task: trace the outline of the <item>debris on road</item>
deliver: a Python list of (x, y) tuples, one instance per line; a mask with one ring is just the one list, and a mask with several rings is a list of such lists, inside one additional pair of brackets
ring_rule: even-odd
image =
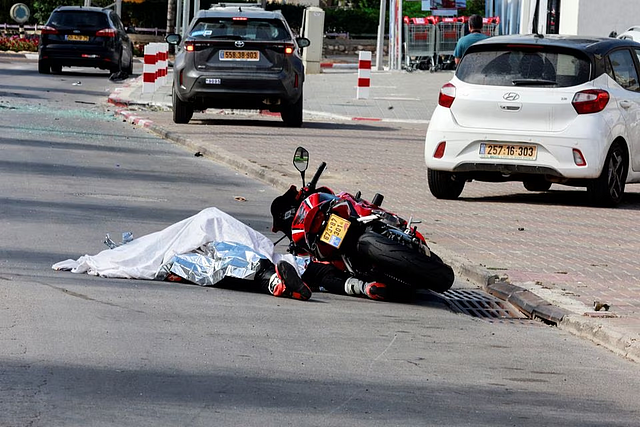
[(111, 249), (113, 249), (117, 247), (125, 244), (128, 243), (133, 240), (133, 233), (131, 232), (125, 232), (123, 233), (122, 234), (122, 240), (119, 244), (114, 242), (111, 238), (109, 233), (106, 234), (105, 239), (103, 243), (109, 247)]

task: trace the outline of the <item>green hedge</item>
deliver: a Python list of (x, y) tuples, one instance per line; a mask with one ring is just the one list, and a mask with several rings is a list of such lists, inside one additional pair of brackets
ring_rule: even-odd
[(360, 34), (376, 34), (379, 21), (379, 10), (350, 9), (325, 9), (325, 32), (346, 32), (353, 35)]

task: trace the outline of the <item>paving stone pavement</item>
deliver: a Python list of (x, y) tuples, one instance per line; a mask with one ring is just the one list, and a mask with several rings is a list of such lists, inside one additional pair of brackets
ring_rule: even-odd
[[(357, 71), (331, 69), (315, 75), (307, 75), (305, 83), (305, 121), (331, 123), (337, 125), (365, 121), (372, 133), (388, 132), (388, 141), (364, 137), (355, 143), (336, 138), (324, 138), (314, 142), (312, 152), (330, 164), (333, 182), (327, 185), (337, 188), (361, 189), (364, 194), (382, 193), (393, 199), (388, 207), (405, 216), (412, 214), (425, 220), (431, 247), (456, 269), (459, 275), (486, 288), (496, 282), (513, 284), (503, 297), (524, 298), (524, 306), (531, 302), (561, 309), (553, 317), (558, 326), (591, 340), (633, 360), (640, 361), (640, 223), (637, 218), (640, 210), (640, 186), (628, 185), (625, 203), (615, 209), (592, 208), (585, 204), (584, 190), (554, 185), (551, 192), (531, 196), (519, 183), (490, 184), (468, 183), (460, 200), (448, 201), (434, 199), (427, 189), (423, 152), (424, 135), (441, 86), (452, 77), (452, 72), (373, 72), (369, 100), (355, 100)], [(169, 83), (152, 94), (142, 94), (141, 81), (138, 77), (110, 96), (109, 102), (118, 106), (116, 113), (176, 142), (205, 150), (209, 156), (282, 187), (298, 182), (290, 177), (290, 161), (283, 161), (281, 150), (265, 150), (261, 140), (225, 131), (224, 135), (212, 134), (211, 127), (173, 124), (168, 108), (171, 102)], [(612, 305), (609, 311), (594, 311), (595, 300)], [(295, 144), (295, 136), (288, 144)]]

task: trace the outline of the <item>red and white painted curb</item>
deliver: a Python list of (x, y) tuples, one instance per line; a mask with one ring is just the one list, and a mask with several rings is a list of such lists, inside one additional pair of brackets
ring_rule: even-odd
[(122, 109), (119, 109), (115, 111), (114, 115), (118, 116), (122, 116), (126, 120), (134, 125), (146, 128), (150, 127), (153, 123), (153, 121), (145, 118), (141, 116), (138, 116), (136, 112)]
[(320, 65), (321, 68), (325, 68), (344, 69), (357, 69), (359, 64), (355, 63), (339, 63), (325, 62), (321, 62)]

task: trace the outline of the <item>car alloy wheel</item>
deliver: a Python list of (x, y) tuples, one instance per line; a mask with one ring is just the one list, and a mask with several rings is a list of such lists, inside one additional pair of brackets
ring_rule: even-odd
[(454, 174), (450, 172), (427, 169), (427, 175), (429, 188), (433, 196), (439, 199), (446, 199), (453, 200), (458, 198), (462, 192), (466, 181), (456, 180)]
[(48, 62), (44, 60), (39, 60), (38, 65), (38, 72), (41, 74), (50, 74), (51, 70), (51, 68)]
[(552, 183), (548, 181), (541, 177), (537, 178), (532, 178), (524, 180), (523, 184), (526, 190), (534, 192), (541, 192), (549, 190), (552, 184)]
[(299, 99), (295, 103), (288, 105), (284, 107), (281, 113), (281, 117), (284, 123), (288, 127), (300, 127), (303, 122), (303, 100), (302, 89)]
[(626, 153), (623, 147), (618, 142), (614, 142), (611, 147), (608, 153), (600, 176), (589, 183), (587, 189), (591, 203), (598, 206), (604, 206), (613, 207), (620, 203), (623, 197), (627, 172), (627, 166)]
[(174, 90), (172, 90), (172, 99), (173, 119), (174, 123), (181, 124), (186, 124), (189, 122), (193, 115), (194, 110), (192, 105), (183, 101), (179, 98)]

